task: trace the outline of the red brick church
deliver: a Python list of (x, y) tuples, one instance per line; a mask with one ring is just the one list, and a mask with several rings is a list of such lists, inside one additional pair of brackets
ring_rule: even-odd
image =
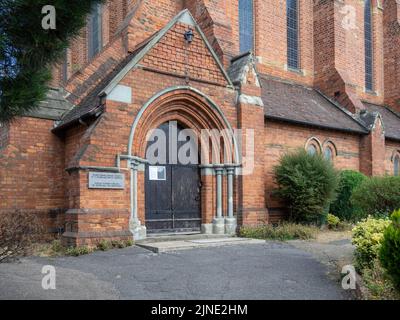
[[(371, 176), (399, 174), (400, 150), (400, 2), (396, 0), (224, 0), (109, 0), (105, 4), (94, 7), (85, 27), (66, 52), (64, 60), (55, 68), (52, 88), (40, 108), (11, 124), (0, 126), (0, 211), (23, 210), (39, 216), (50, 233), (61, 233), (65, 243), (73, 245), (91, 244), (101, 239), (141, 239), (153, 233), (197, 232), (231, 235), (242, 224), (274, 223), (286, 213), (284, 207), (272, 194), (274, 187), (273, 169), (282, 154), (302, 147), (311, 153), (320, 153), (332, 162), (336, 168), (357, 170)], [(231, 133), (239, 129), (244, 133), (242, 145), (232, 136), (222, 145), (232, 152), (229, 160), (212, 158), (208, 163), (152, 163), (146, 158), (150, 133), (156, 128), (168, 136), (185, 134), (187, 128), (198, 134), (205, 129)], [(251, 170), (244, 169), (251, 161)]]

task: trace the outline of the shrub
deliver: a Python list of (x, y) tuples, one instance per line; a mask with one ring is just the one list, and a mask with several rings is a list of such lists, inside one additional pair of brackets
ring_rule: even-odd
[(102, 241), (99, 241), (97, 245), (97, 249), (101, 251), (105, 251), (110, 250), (113, 246), (112, 247), (112, 242), (110, 241), (104, 240), (100, 240)]
[(242, 227), (239, 232), (240, 236), (245, 238), (262, 239), (276, 240), (283, 241), (299, 239), (304, 240), (308, 240), (314, 238), (317, 232), (318, 232), (318, 228), (312, 226), (308, 226), (290, 223), (283, 223), (276, 226), (269, 225), (265, 225), (254, 227)]
[(105, 240), (101, 240), (97, 245), (97, 249), (102, 251), (106, 251), (114, 248), (121, 249), (131, 246), (134, 244), (133, 240), (124, 240), (126, 241), (118, 240), (113, 240), (109, 241)]
[(352, 204), (350, 200), (354, 190), (364, 181), (368, 178), (361, 173), (356, 171), (348, 170), (341, 171), (341, 172), (339, 178), (339, 185), (337, 191), (338, 196), (336, 200), (331, 204), (330, 211), (336, 216), (343, 220), (350, 221), (358, 221), (359, 219), (358, 214), (361, 210)]
[(27, 254), (32, 244), (40, 238), (40, 236), (43, 232), (43, 228), (37, 216), (33, 213), (19, 211), (5, 212), (0, 214), (0, 263), (16, 257), (17, 256)]
[(358, 269), (361, 270), (366, 267), (371, 267), (371, 263), (378, 257), (381, 245), (383, 240), (384, 234), (385, 229), (390, 225), (390, 221), (386, 219), (375, 219), (369, 216), (368, 219), (359, 222), (353, 230), (353, 244), (356, 246), (355, 255)]
[(371, 215), (377, 217), (387, 217), (394, 211), (400, 208), (400, 177), (375, 177), (367, 179), (363, 182), (355, 189), (351, 198), (352, 204), (361, 209), (365, 216)]
[(89, 254), (93, 252), (93, 249), (90, 248), (86, 246), (83, 246), (79, 247), (70, 247), (66, 249), (66, 255), (73, 256), (77, 257), (78, 256)]
[(391, 219), (391, 223), (385, 231), (380, 253), (380, 260), (383, 266), (387, 271), (389, 275), (393, 280), (394, 284), (400, 289), (400, 210), (397, 210), (392, 214)]
[(330, 214), (327, 215), (327, 220), (328, 228), (331, 229), (335, 229), (339, 228), (341, 221), (339, 218), (334, 215)]
[(363, 283), (369, 291), (363, 293), (365, 295), (364, 299), (371, 300), (400, 300), (400, 293), (396, 289), (393, 282), (388, 277), (378, 258), (371, 263), (371, 268), (366, 268), (362, 270), (362, 277)]
[(296, 222), (317, 223), (322, 223), (326, 216), (330, 203), (335, 199), (338, 182), (338, 176), (331, 163), (319, 155), (309, 155), (304, 149), (297, 152), (285, 155), (281, 159), (279, 165), (274, 168), (277, 183), (279, 188), (277, 192), (278, 196), (285, 200), (291, 212), (290, 219)]

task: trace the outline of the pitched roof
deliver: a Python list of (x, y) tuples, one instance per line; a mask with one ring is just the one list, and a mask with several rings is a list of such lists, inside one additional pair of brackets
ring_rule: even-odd
[(102, 96), (110, 94), (117, 84), (123, 79), (125, 75), (137, 65), (140, 61), (160, 40), (177, 22), (182, 22), (193, 26), (200, 35), (207, 47), (210, 51), (221, 71), (227, 81), (228, 85), (232, 86), (232, 83), (228, 75), (209, 42), (197, 23), (195, 21), (189, 10), (186, 9), (182, 11), (162, 29), (139, 45), (137, 47), (134, 51), (125, 58), (114, 68), (107, 73), (99, 84), (74, 108), (63, 118), (54, 130), (56, 131), (65, 127), (80, 119), (79, 118), (100, 112), (102, 108), (100, 99)]
[(383, 122), (385, 131), (386, 138), (397, 140), (400, 140), (400, 115), (394, 111), (387, 107), (369, 103), (363, 102), (364, 105), (369, 112), (375, 112), (379, 113), (382, 117)]
[(104, 89), (121, 70), (126, 66), (128, 62), (132, 60), (143, 48), (154, 36), (152, 36), (144, 42), (137, 47), (134, 51), (127, 56), (119, 63), (105, 74), (102, 80), (99, 84), (94, 87), (84, 99), (76, 106), (69, 111), (60, 121), (55, 129), (56, 131), (61, 129), (69, 125), (78, 120), (82, 117), (96, 114), (97, 112), (101, 112), (102, 107), (100, 98), (101, 94)]
[(73, 105), (65, 98), (65, 94), (64, 90), (57, 88), (49, 88), (46, 99), (42, 101), (38, 107), (33, 110), (26, 113), (26, 116), (36, 118), (46, 119), (51, 120), (55, 120), (57, 121), (61, 119), (63, 115), (73, 108)]
[(240, 84), (243, 78), (246, 71), (246, 67), (248, 66), (252, 59), (252, 54), (250, 51), (233, 58), (227, 72), (233, 84)]
[(285, 82), (263, 75), (261, 76), (262, 94), (262, 98), (264, 103), (265, 115), (267, 118), (299, 124), (312, 126), (329, 129), (365, 134), (368, 132), (359, 120), (353, 117), (351, 113), (342, 108), (315, 89), (293, 83)]

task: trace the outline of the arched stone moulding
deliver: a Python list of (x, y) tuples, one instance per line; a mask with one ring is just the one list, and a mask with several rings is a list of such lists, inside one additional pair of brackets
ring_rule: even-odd
[[(231, 126), (220, 107), (210, 98), (199, 90), (189, 86), (176, 86), (160, 91), (144, 104), (136, 116), (131, 128), (128, 144), (127, 155), (120, 156), (121, 159), (127, 159), (130, 164), (131, 174), (131, 206), (130, 229), (136, 240), (146, 238), (146, 228), (141, 222), (138, 216), (138, 172), (139, 166), (146, 163), (146, 149), (149, 130), (155, 129), (165, 122), (174, 120), (193, 130), (200, 136), (201, 130), (206, 129), (216, 129), (223, 133), (224, 141), (231, 141), (231, 146), (224, 145), (231, 153), (232, 162), (226, 163), (222, 162), (205, 164), (202, 168), (216, 175), (216, 184), (215, 188), (216, 198), (216, 212), (211, 223), (205, 223), (202, 228), (204, 233), (231, 234), (236, 232), (237, 220), (234, 216), (233, 209), (234, 176), (236, 167), (240, 166), (239, 161), (240, 157), (239, 150), (235, 135)], [(226, 198), (228, 211), (226, 215), (223, 214), (223, 186), (223, 176), (225, 172), (227, 176), (227, 187), (228, 193)], [(216, 148), (219, 144), (211, 136), (212, 147)], [(205, 183), (211, 183), (210, 179), (204, 179)], [(209, 212), (201, 212), (207, 216), (211, 216)], [(200, 150), (204, 149), (204, 145), (200, 144)], [(213, 152), (221, 152), (214, 149)]]

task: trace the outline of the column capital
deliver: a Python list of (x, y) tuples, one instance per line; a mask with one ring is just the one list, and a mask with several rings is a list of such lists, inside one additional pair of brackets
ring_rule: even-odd
[(136, 160), (132, 159), (128, 161), (130, 162), (130, 168), (133, 170), (137, 171), (140, 164), (140, 162)]
[(230, 175), (234, 175), (236, 170), (236, 168), (234, 167), (227, 167), (226, 170), (227, 170), (227, 174)]
[(215, 167), (214, 169), (217, 175), (222, 175), (224, 171), (224, 167), (222, 166), (220, 167)]

